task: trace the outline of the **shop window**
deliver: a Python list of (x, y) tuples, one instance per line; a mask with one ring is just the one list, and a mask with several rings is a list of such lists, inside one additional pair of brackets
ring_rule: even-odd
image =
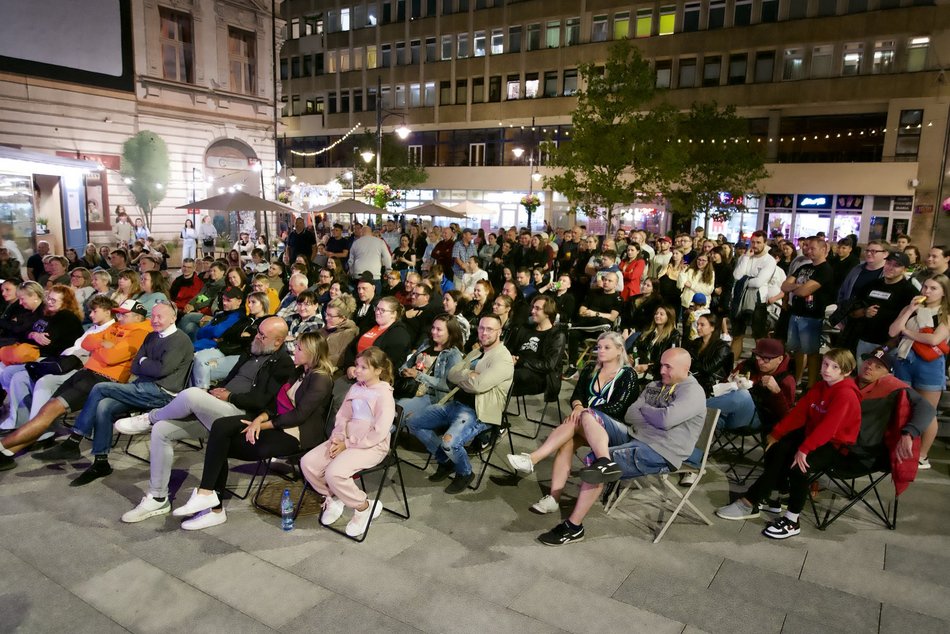
[(763, 0), (761, 4), (761, 22), (766, 23), (772, 23), (778, 21), (779, 0)]
[(662, 36), (666, 35), (670, 35), (674, 33), (675, 27), (676, 5), (660, 6), (659, 13), (658, 35)]
[(522, 26), (510, 26), (508, 33), (508, 53), (517, 53), (521, 51), (522, 31)]
[(526, 51), (532, 51), (540, 49), (541, 44), (540, 33), (540, 24), (529, 24), (527, 27), (527, 44)]
[(573, 18), (568, 18), (565, 22), (565, 32), (564, 34), (566, 46), (574, 46), (580, 43), (580, 17), (575, 17)]
[(670, 88), (671, 83), (672, 64), (672, 60), (657, 60), (655, 67), (655, 86), (659, 89), (666, 89)]
[(560, 39), (561, 23), (558, 19), (557, 21), (550, 21), (546, 23), (546, 31), (545, 44), (547, 48), (558, 48), (560, 45)]
[(881, 74), (894, 72), (895, 53), (896, 43), (893, 39), (884, 41), (875, 41), (874, 50), (872, 60), (872, 74)]
[(842, 59), (842, 75), (847, 76), (851, 76), (860, 74), (863, 57), (863, 43), (845, 43)]
[(499, 55), (504, 53), (504, 33), (503, 29), (493, 29), (491, 32), (491, 55)]
[(484, 30), (474, 31), (473, 44), (473, 57), (482, 57), (486, 55), (486, 33)]
[(832, 44), (813, 47), (811, 62), (811, 72), (810, 76), (813, 78), (821, 78), (830, 76), (832, 74), (833, 48)]
[(926, 67), (927, 54), (930, 41), (930, 37), (915, 37), (910, 40), (907, 47), (907, 61), (906, 68), (907, 72), (915, 72), (924, 70)]
[(703, 71), (703, 87), (719, 86), (721, 82), (722, 66), (722, 60), (721, 56), (708, 56), (704, 58)]
[(164, 78), (185, 83), (194, 83), (194, 46), (192, 17), (186, 13), (159, 7), (160, 27), (160, 40)]
[(636, 28), (635, 37), (640, 38), (650, 37), (652, 33), (653, 14), (652, 9), (639, 9), (636, 14)]
[(575, 95), (578, 89), (578, 76), (577, 69), (568, 69), (564, 71), (563, 80), (563, 96), (571, 96)]
[(602, 42), (608, 40), (608, 17), (605, 13), (604, 15), (597, 15), (593, 16), (591, 38), (591, 42)]
[(783, 80), (787, 81), (803, 79), (805, 77), (804, 68), (804, 54), (802, 49), (797, 48), (785, 49), (783, 67)]
[(734, 26), (745, 26), (751, 24), (752, 8), (752, 4), (751, 0), (736, 0), (734, 12)]
[(720, 29), (723, 28), (725, 21), (725, 0), (711, 0), (709, 5), (708, 28), (710, 30)]
[(923, 115), (923, 110), (919, 109), (902, 110), (900, 114), (900, 123), (898, 129), (895, 156), (898, 160), (911, 161), (916, 161), (918, 157), (919, 145), (922, 127)]
[(701, 7), (701, 3), (697, 2), (691, 2), (684, 5), (683, 31), (686, 32), (693, 32), (698, 31), (700, 27)]
[(697, 61), (694, 57), (690, 59), (680, 59), (679, 64), (679, 71), (677, 87), (680, 88), (694, 88), (696, 85), (696, 79)]
[(775, 55), (775, 51), (765, 51), (761, 52), (757, 52), (756, 55), (753, 81), (756, 83), (766, 83), (772, 81), (774, 75)]
[(544, 88), (543, 97), (556, 97), (558, 93), (557, 91), (558, 81), (558, 75), (557, 71), (546, 71), (544, 74)]
[(744, 84), (746, 80), (748, 59), (748, 55), (744, 53), (730, 55), (728, 73), (728, 85)]
[(613, 24), (613, 39), (617, 40), (622, 39), (626, 39), (629, 37), (630, 17), (630, 12), (619, 12), (614, 15)]

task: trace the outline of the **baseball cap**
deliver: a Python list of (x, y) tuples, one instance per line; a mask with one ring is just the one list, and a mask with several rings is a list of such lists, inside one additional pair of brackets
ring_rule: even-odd
[(705, 305), (708, 301), (706, 295), (702, 293), (695, 293), (692, 299), (692, 303), (700, 305)]
[(127, 300), (117, 307), (112, 309), (112, 312), (119, 314), (134, 313), (143, 316), (147, 316), (148, 312), (144, 305), (132, 299)]
[(887, 347), (882, 346), (876, 348), (870, 352), (862, 355), (862, 360), (868, 360), (873, 359), (882, 364), (889, 372), (893, 372), (894, 362), (894, 356)]
[(904, 252), (898, 251), (893, 251), (886, 257), (886, 261), (890, 261), (894, 262), (900, 266), (905, 267), (910, 266), (910, 261), (908, 256)]
[(228, 299), (244, 299), (244, 295), (243, 291), (239, 288), (235, 286), (228, 286), (222, 293), (222, 297)]
[(785, 346), (781, 340), (770, 338), (764, 338), (758, 340), (753, 350), (753, 354), (767, 358), (773, 358), (783, 356), (785, 353)]
[(375, 279), (371, 272), (365, 271), (361, 273), (357, 279), (357, 284), (362, 283), (375, 284)]
[(664, 235), (657, 238), (656, 242), (665, 242), (672, 243), (672, 241), (670, 237)]

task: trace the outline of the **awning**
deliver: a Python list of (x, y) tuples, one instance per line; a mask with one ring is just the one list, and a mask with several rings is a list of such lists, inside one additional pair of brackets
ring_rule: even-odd
[(101, 170), (101, 166), (98, 162), (63, 157), (43, 152), (17, 149), (6, 146), (0, 146), (0, 172), (30, 175), (36, 173), (62, 176), (68, 174), (82, 173)]

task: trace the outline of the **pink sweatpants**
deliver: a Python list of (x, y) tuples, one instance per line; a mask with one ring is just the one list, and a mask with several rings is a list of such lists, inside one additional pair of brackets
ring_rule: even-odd
[(361, 507), (367, 501), (367, 496), (354, 480), (352, 476), (359, 471), (379, 464), (385, 457), (388, 452), (388, 446), (378, 446), (366, 449), (347, 448), (331, 460), (329, 453), (330, 441), (328, 440), (305, 454), (300, 463), (302, 473), (311, 486), (324, 497), (331, 495), (344, 503), (347, 507), (355, 509)]

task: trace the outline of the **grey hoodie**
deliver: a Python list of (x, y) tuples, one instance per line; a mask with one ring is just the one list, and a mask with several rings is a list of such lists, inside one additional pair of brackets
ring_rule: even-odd
[(703, 428), (706, 411), (706, 397), (703, 389), (691, 374), (683, 381), (672, 386), (665, 386), (659, 381), (651, 382), (626, 412), (625, 421), (630, 427), (629, 432), (632, 437), (645, 443), (658, 453), (677, 470), (682, 463), (693, 451)]

